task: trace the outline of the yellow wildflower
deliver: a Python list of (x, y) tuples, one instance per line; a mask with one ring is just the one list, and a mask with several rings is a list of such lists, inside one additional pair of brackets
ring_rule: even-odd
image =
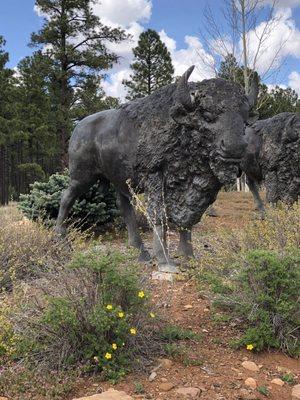
[(107, 310), (112, 310), (113, 306), (110, 304), (109, 303), (106, 307)]
[(247, 348), (247, 350), (251, 351), (252, 349), (253, 351), (254, 347), (252, 344), (248, 344), (246, 348)]
[(113, 350), (116, 350), (117, 349), (117, 345), (118, 344), (114, 343), (112, 345)]
[(155, 314), (151, 312), (150, 315), (151, 318), (155, 318)]
[(145, 295), (144, 291), (140, 291), (138, 294), (138, 297), (141, 298), (145, 297)]
[(112, 358), (112, 354), (108, 352), (105, 354), (105, 358), (108, 360), (110, 360)]
[(132, 328), (131, 327), (130, 332), (132, 335), (136, 335), (136, 329), (134, 328)]
[(119, 318), (123, 318), (125, 314), (123, 313), (125, 312), (119, 312), (118, 315)]

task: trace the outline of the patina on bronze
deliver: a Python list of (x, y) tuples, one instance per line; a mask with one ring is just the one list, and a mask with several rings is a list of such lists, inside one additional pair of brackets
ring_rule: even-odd
[(111, 182), (118, 192), (120, 207), (128, 229), (129, 243), (140, 250), (140, 260), (149, 260), (149, 255), (142, 242), (139, 232), (128, 186), (128, 179), (134, 191), (146, 194), (149, 206), (148, 211), (154, 226), (154, 256), (157, 260), (161, 271), (177, 272), (175, 265), (170, 261), (166, 246), (166, 223), (180, 230), (180, 250), (185, 257), (192, 256), (191, 229), (198, 222), (209, 205), (213, 203), (222, 185), (234, 181), (239, 171), (239, 164), (245, 150), (244, 131), (250, 108), (255, 102), (256, 87), (252, 91), (248, 99), (239, 86), (222, 79), (211, 79), (196, 83), (187, 83), (194, 67), (190, 67), (176, 83), (163, 87), (149, 96), (129, 102), (116, 109), (99, 112), (86, 118), (79, 123), (72, 134), (69, 147), (69, 167), (71, 179), (69, 187), (63, 194), (57, 224), (57, 231), (63, 234), (65, 230), (65, 222), (69, 211), (77, 196), (85, 191), (98, 179)]
[(246, 174), (247, 182), (252, 193), (257, 207), (263, 218), (265, 210), (263, 202), (259, 194), (258, 188), (260, 183), (264, 182), (266, 189), (266, 197), (267, 201), (274, 204), (280, 201), (291, 203), (296, 202), (300, 195), (300, 114), (285, 112), (268, 119), (258, 121), (246, 129), (246, 134), (247, 148), (241, 164), (242, 169)]

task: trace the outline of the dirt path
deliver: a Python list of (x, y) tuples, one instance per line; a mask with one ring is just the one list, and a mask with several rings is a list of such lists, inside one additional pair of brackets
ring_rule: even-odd
[[(291, 398), (291, 385), (285, 383), (283, 387), (270, 383), (275, 378), (280, 378), (287, 371), (294, 375), (294, 383), (299, 383), (300, 377), (300, 362), (277, 352), (254, 354), (244, 349), (236, 351), (231, 348), (230, 344), (231, 340), (239, 335), (237, 327), (220, 314), (212, 310), (208, 298), (201, 298), (195, 282), (187, 280), (173, 283), (161, 282), (157, 283), (153, 282), (152, 290), (154, 299), (169, 295), (171, 300), (167, 313), (170, 322), (202, 334), (202, 342), (189, 342), (187, 353), (184, 357), (176, 357), (164, 366), (157, 370), (157, 376), (153, 382), (149, 382), (148, 377), (152, 369), (146, 374), (131, 374), (114, 387), (119, 390), (123, 390), (137, 399), (150, 399), (161, 400), (184, 399), (182, 395), (175, 394), (178, 387), (196, 387), (201, 389), (200, 398), (204, 400), (259, 399), (287, 400)], [(204, 221), (195, 228), (204, 235), (221, 227), (231, 228), (242, 227), (251, 219), (257, 217), (253, 209), (253, 202), (250, 194), (240, 193), (227, 193), (221, 192), (215, 205), (218, 216), (214, 218), (206, 217)], [(78, 381), (78, 390), (75, 397), (97, 393), (110, 387), (109, 383), (97, 382), (97, 378)], [(255, 378), (259, 390), (267, 390), (268, 396), (263, 395), (257, 390), (249, 390), (244, 382), (249, 377)], [(240, 365), (246, 360), (253, 361), (259, 366), (259, 372), (250, 372)], [(167, 391), (162, 390), (161, 383), (169, 383), (175, 386)], [(141, 395), (135, 394), (137, 387), (143, 388), (145, 393)]]
[[(169, 309), (170, 322), (202, 334), (204, 339), (199, 343), (195, 342), (189, 343), (189, 350), (186, 356), (191, 364), (194, 360), (199, 366), (185, 365), (185, 360), (172, 359), (172, 365), (160, 368), (157, 372), (157, 378), (152, 382), (148, 381), (151, 369), (148, 374), (132, 374), (126, 377), (124, 381), (116, 385), (116, 389), (121, 390), (140, 399), (152, 399), (161, 400), (184, 399), (181, 395), (176, 394), (176, 390), (180, 387), (196, 387), (202, 390), (200, 398), (204, 400), (259, 399), (267, 398), (257, 391), (248, 390), (244, 383), (245, 379), (251, 377), (255, 379), (258, 387), (266, 387), (269, 393), (268, 398), (276, 400), (285, 400), (291, 399), (291, 386), (286, 383), (281, 387), (271, 383), (274, 378), (280, 378), (285, 371), (294, 374), (296, 384), (300, 378), (299, 361), (275, 352), (259, 354), (253, 354), (246, 350), (233, 350), (230, 346), (230, 341), (239, 333), (234, 325), (222, 320), (216, 321), (208, 300), (200, 298), (194, 282), (178, 282), (173, 285), (165, 283), (153, 288), (154, 296), (161, 294), (166, 295), (166, 291), (173, 291), (172, 303)], [(108, 389), (112, 385), (102, 382), (98, 384), (96, 378), (89, 381), (85, 381), (76, 395), (79, 397), (84, 395), (97, 393), (101, 390)], [(254, 361), (260, 368), (259, 372), (252, 372), (243, 368), (241, 364), (244, 360)], [(165, 382), (174, 384), (174, 388), (165, 393), (159, 386)], [(145, 394), (140, 396), (134, 394), (137, 384), (145, 389)]]

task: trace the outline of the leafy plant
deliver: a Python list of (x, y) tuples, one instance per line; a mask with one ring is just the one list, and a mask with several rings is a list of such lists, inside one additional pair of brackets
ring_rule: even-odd
[(183, 365), (188, 366), (201, 366), (205, 363), (204, 362), (203, 358), (199, 357), (195, 357), (187, 356), (183, 358)]
[(187, 350), (185, 346), (178, 346), (178, 344), (170, 343), (166, 343), (164, 347), (164, 350), (167, 355), (172, 358), (178, 358), (182, 356)]
[[(69, 184), (70, 178), (67, 171), (63, 174), (57, 173), (51, 176), (47, 182), (36, 182), (30, 185), (31, 189), (29, 194), (20, 195), (19, 207), (26, 217), (33, 220), (41, 219), (50, 223), (57, 218), (62, 194)], [(100, 227), (113, 221), (118, 212), (117, 211), (115, 191), (110, 187), (103, 186), (99, 181), (83, 194), (75, 201), (70, 214), (70, 221), (79, 223), (81, 228)]]
[(257, 389), (258, 392), (263, 395), (267, 397), (269, 396), (269, 391), (267, 387), (265, 386), (259, 386)]
[(8, 397), (17, 400), (24, 400), (29, 393), (30, 399), (59, 400), (69, 397), (74, 389), (79, 371), (75, 370), (71, 370), (55, 372), (38, 371), (19, 364), (7, 367), (1, 365), (0, 384), (0, 396)]
[(168, 325), (162, 330), (161, 335), (162, 339), (167, 341), (186, 340), (194, 340), (198, 341), (202, 340), (202, 335), (196, 333), (191, 330), (187, 329), (174, 325)]
[(232, 307), (239, 317), (243, 318), (247, 326), (246, 331), (242, 338), (237, 342), (241, 345), (245, 345), (252, 344), (255, 351), (259, 351), (269, 347), (279, 348), (291, 354), (297, 354), (299, 351), (299, 330), (300, 324), (298, 312), (299, 312), (300, 257), (300, 252), (296, 250), (288, 254), (280, 254), (274, 251), (258, 250), (246, 252), (243, 264), (239, 269), (235, 280), (236, 284), (233, 294), (225, 300), (227, 304), (231, 303)]
[(285, 373), (287, 374), (283, 374), (281, 377), (282, 380), (287, 383), (291, 385), (294, 384), (295, 380), (295, 379), (294, 375), (290, 373)]
[(281, 204), (276, 208), (268, 210), (265, 221), (252, 221), (242, 230), (236, 229), (229, 231), (220, 230), (206, 239), (207, 250), (206, 256), (201, 258), (200, 264), (194, 271), (199, 281), (199, 288), (210, 288), (213, 294), (214, 305), (230, 312), (230, 316), (237, 317), (240, 328), (244, 327), (244, 334), (241, 339), (235, 340), (234, 347), (253, 345), (253, 351), (259, 351), (273, 347), (295, 356), (300, 354), (299, 288), (300, 284), (300, 202), (290, 206)]
[(138, 394), (142, 394), (145, 393), (145, 389), (143, 383), (141, 382), (134, 382), (134, 393)]
[(44, 275), (42, 285), (35, 288), (38, 294), (32, 298), (26, 300), (25, 305), (12, 311), (11, 318), (15, 331), (19, 332), (19, 357), (33, 364), (59, 369), (81, 364), (85, 366), (85, 371), (100, 371), (105, 378), (115, 382), (132, 367), (141, 368), (145, 359), (149, 360), (161, 350), (161, 341), (158, 334), (157, 319), (150, 308), (149, 297), (145, 288), (145, 283), (136, 266), (131, 266), (133, 255), (114, 252), (101, 254), (95, 247), (87, 251), (75, 255), (73, 261), (66, 266), (54, 268)]

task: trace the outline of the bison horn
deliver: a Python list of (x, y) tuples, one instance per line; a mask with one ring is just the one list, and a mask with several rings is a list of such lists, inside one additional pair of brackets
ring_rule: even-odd
[(186, 110), (191, 110), (193, 106), (188, 86), (188, 80), (190, 76), (193, 71), (195, 66), (193, 65), (185, 72), (179, 80), (177, 84), (176, 97), (177, 102), (183, 105)]

